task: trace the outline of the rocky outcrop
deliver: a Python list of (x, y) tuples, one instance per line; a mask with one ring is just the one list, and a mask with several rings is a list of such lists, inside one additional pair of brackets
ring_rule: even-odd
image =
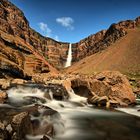
[[(28, 139), (29, 137), (29, 140), (31, 135), (33, 137), (39, 135), (47, 135), (46, 137), (44, 136), (44, 137), (42, 136), (42, 140), (43, 139), (47, 138), (45, 139), (49, 140), (48, 136), (52, 137), (54, 134), (55, 133), (53, 125), (51, 122), (54, 119), (50, 120), (49, 118), (55, 116), (59, 122), (60, 117), (58, 113), (54, 110), (46, 106), (35, 104), (37, 105), (26, 107), (20, 108), (13, 108), (9, 106), (0, 106), (0, 139), (5, 140), (23, 140), (27, 138)], [(38, 118), (39, 116), (42, 121), (42, 123), (41, 124)]]
[[(96, 104), (101, 104), (109, 106), (127, 106), (135, 103), (135, 97), (131, 87), (128, 81), (125, 76), (120, 73), (116, 71), (104, 71), (106, 72), (102, 72), (92, 77), (86, 78), (78, 78), (71, 81), (71, 86), (75, 93), (80, 95), (81, 93), (81, 96), (85, 96), (85, 93), (88, 99), (89, 103)], [(86, 90), (81, 90), (81, 86), (84, 89)], [(102, 102), (103, 100), (103, 104)]]
[(7, 108), (1, 108), (0, 113), (1, 113), (0, 118), (1, 122), (0, 120), (0, 139), (10, 139), (19, 140), (24, 139), (26, 134), (30, 134), (32, 131), (31, 123), (29, 114), (26, 112), (19, 112), (13, 109)]
[[(24, 108), (23, 107), (23, 111), (25, 110), (32, 116), (34, 116), (32, 120), (31, 118), (32, 130), (32, 136), (41, 135), (46, 135), (52, 137), (54, 134), (55, 133), (53, 125), (50, 120), (49, 117), (52, 117), (56, 115), (57, 116), (59, 116), (58, 112), (46, 106), (36, 104), (36, 105), (30, 107)], [(40, 120), (36, 118), (39, 117), (40, 117)], [(42, 122), (39, 121), (42, 120)], [(58, 119), (59, 121), (59, 118)]]
[(139, 17), (134, 20), (130, 20), (122, 21), (118, 23), (115, 24), (115, 23), (110, 26), (107, 30), (103, 30), (95, 34), (91, 35), (88, 37), (78, 42), (79, 43), (72, 44), (73, 48), (73, 62), (78, 61), (83, 58), (85, 58), (85, 57), (101, 51), (105, 49), (109, 46), (114, 43), (122, 37), (126, 35), (127, 34), (127, 30), (132, 29), (134, 29), (140, 26), (140, 17)]
[(68, 93), (64, 86), (61, 84), (56, 84), (50, 83), (45, 87), (47, 88), (50, 93), (51, 91), (52, 97), (50, 98), (57, 100), (62, 100), (60, 101), (68, 99), (69, 95), (68, 97)]

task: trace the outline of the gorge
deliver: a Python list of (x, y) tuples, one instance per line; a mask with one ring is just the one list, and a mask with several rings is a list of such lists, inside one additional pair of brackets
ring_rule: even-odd
[(89, 36), (76, 43), (62, 42), (43, 36), (30, 27), (29, 23), (23, 12), (8, 0), (1, 0), (0, 3), (0, 140), (94, 140), (139, 140), (140, 136), (139, 132), (140, 128), (140, 54), (140, 17), (138, 17), (134, 20), (127, 20), (112, 24), (107, 30), (103, 30)]

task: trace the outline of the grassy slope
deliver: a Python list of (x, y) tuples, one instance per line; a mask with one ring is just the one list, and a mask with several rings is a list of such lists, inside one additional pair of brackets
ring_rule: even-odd
[(78, 62), (73, 65), (66, 70), (68, 72), (77, 73), (92, 74), (92, 73), (101, 71), (106, 70), (118, 70), (126, 74), (131, 74), (136, 73), (138, 76), (140, 73), (140, 29), (136, 29), (134, 30), (129, 30), (127, 35), (122, 38), (115, 43), (110, 46), (105, 50), (104, 50), (101, 52), (97, 53), (85, 58)]

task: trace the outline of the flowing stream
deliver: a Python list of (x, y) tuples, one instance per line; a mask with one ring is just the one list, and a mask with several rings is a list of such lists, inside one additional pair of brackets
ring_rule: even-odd
[[(72, 91), (69, 92), (69, 99), (64, 101), (56, 100), (53, 98), (53, 94), (54, 94), (51, 90), (43, 89), (38, 88), (38, 85), (32, 85), (28, 86), (19, 86), (13, 87), (6, 92), (8, 92), (9, 102), (8, 104), (11, 106), (18, 107), (32, 106), (36, 103), (41, 104), (45, 106), (47, 106), (55, 110), (59, 113), (59, 115), (55, 115), (49, 118), (45, 118), (41, 115), (37, 117), (35, 116), (31, 116), (31, 120), (38, 119), (42, 125), (44, 123), (46, 119), (50, 121), (53, 125), (55, 132), (55, 136), (50, 140), (139, 140), (140, 136), (140, 118), (136, 116), (130, 115), (119, 111), (111, 110), (100, 109), (89, 105), (86, 103), (86, 99), (85, 97), (81, 97), (77, 95)], [(42, 136), (43, 135), (38, 135), (34, 136), (30, 135), (27, 135), (27, 139), (30, 140), (39, 140)], [(50, 96), (50, 100), (44, 97), (48, 94)], [(43, 114), (43, 109), (39, 109), (40, 113)], [(30, 97), (34, 100), (29, 100), (31, 99), (28, 97)]]
[(66, 67), (67, 67), (71, 66), (72, 56), (72, 46), (70, 42), (69, 46), (67, 59), (65, 66)]

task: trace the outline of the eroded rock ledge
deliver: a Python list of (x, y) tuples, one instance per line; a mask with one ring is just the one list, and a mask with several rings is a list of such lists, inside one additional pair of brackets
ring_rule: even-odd
[[(43, 97), (49, 100), (53, 99), (58, 100), (69, 101), (71, 91), (80, 96), (87, 98), (87, 103), (91, 104), (94, 106), (111, 108), (118, 107), (125, 107), (130, 106), (136, 104), (136, 99), (129, 82), (124, 75), (117, 71), (105, 71), (94, 75), (84, 75), (76, 74), (72, 75), (70, 74), (65, 75), (61, 74), (55, 75), (35, 75), (32, 80), (14, 79), (1, 79), (0, 84), (1, 88), (0, 97), (0, 103), (2, 103), (0, 107), (0, 138), (5, 139), (12, 139), (16, 140), (24, 138), (27, 134), (35, 136), (36, 135), (43, 135), (45, 134), (52, 137), (55, 133), (54, 127), (53, 126), (48, 119), (51, 115), (55, 115), (55, 113), (58, 118), (58, 122), (61, 117), (58, 112), (44, 105), (38, 104), (35, 102), (38, 101), (43, 104), (47, 101), (42, 98), (31, 96), (27, 96), (23, 99), (26, 99), (25, 102), (13, 103), (15, 102), (9, 102), (8, 97), (7, 90), (12, 87), (22, 88), (22, 86), (28, 86), (32, 85), (31, 88), (35, 85), (44, 93)], [(36, 119), (30, 119), (31, 116), (35, 116), (32, 118), (35, 118), (39, 116), (46, 120), (42, 126)], [(43, 109), (43, 116), (39, 114), (41, 110), (41, 113)], [(41, 139), (50, 139), (45, 136)], [(28, 106), (31, 102), (33, 106)], [(22, 107), (22, 103), (24, 105), (28, 107)], [(52, 93), (52, 95), (49, 94), (50, 90)], [(7, 105), (8, 102), (11, 106)]]
[[(35, 83), (47, 85), (43, 88), (50, 88), (54, 91), (56, 91), (54, 96), (58, 97), (60, 99), (68, 99), (68, 94), (70, 90), (73, 90), (77, 95), (82, 96), (87, 98), (89, 103), (101, 106), (115, 107), (120, 106), (128, 106), (136, 103), (134, 92), (133, 94), (132, 88), (129, 82), (125, 76), (119, 72), (117, 71), (105, 71), (91, 76), (87, 75), (82, 75), (78, 74), (72, 75), (62, 75), (62, 74), (51, 76), (46, 75), (46, 78), (44, 75), (40, 75), (33, 77), (32, 81), (28, 81), (20, 79), (9, 80), (9, 81), (3, 79), (0, 83), (3, 90), (8, 89), (10, 86), (18, 84), (21, 85), (25, 84), (28, 85), (28, 83)], [(106, 101), (102, 104), (98, 103), (98, 99), (100, 103), (100, 97), (102, 97)]]

